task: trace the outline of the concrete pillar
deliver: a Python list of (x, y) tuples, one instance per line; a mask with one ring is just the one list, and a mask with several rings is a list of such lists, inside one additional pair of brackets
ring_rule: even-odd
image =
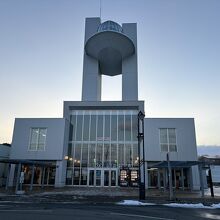
[(174, 167), (173, 171), (174, 177), (174, 188), (176, 189), (177, 186), (176, 181), (176, 169)]
[(18, 166), (17, 174), (16, 177), (17, 175), (16, 180), (16, 185), (15, 192), (17, 192), (19, 188), (20, 180), (21, 167), (21, 163), (19, 163)]
[(43, 167), (42, 166), (43, 171), (41, 184), (41, 188), (44, 188), (45, 174), (45, 169), (47, 168)]
[(160, 170), (158, 168), (157, 173), (157, 180), (158, 184), (156, 185), (158, 185), (158, 189), (162, 188), (161, 187), (160, 180)]
[(34, 176), (35, 174), (35, 167), (36, 166), (32, 165), (32, 169), (31, 178), (30, 189), (28, 190), (32, 191), (33, 187)]
[(11, 164), (9, 176), (9, 182), (8, 186), (11, 187), (15, 186), (14, 185), (14, 174), (16, 165), (15, 164)]
[(194, 166), (193, 165), (191, 169), (192, 181), (192, 190), (200, 190), (200, 181), (199, 172), (198, 165)]
[[(99, 61), (89, 56), (84, 51), (83, 71), (83, 75), (82, 96), (82, 101), (101, 101), (101, 75), (99, 69)], [(85, 38), (84, 45), (85, 45), (88, 39), (96, 33), (98, 28), (100, 24), (101, 23), (100, 18), (86, 18), (85, 31)]]
[(164, 184), (164, 191), (166, 191), (167, 183), (167, 175), (166, 168), (163, 168), (163, 172), (164, 182), (163, 180)]
[[(145, 188), (148, 189), (148, 165), (146, 161), (145, 164)], [(146, 152), (146, 151), (145, 150), (145, 152)], [(146, 157), (145, 156), (145, 158), (146, 158)]]
[(172, 176), (172, 170), (169, 158), (169, 153), (167, 153), (167, 158), (168, 168), (168, 172), (169, 186), (169, 197), (171, 201), (173, 198), (173, 191)]
[(181, 168), (181, 182), (183, 192), (185, 188), (184, 185), (184, 174), (183, 169), (185, 168)]
[(5, 189), (8, 190), (9, 184), (10, 171), (11, 165), (9, 162), (7, 165), (7, 176)]
[(204, 186), (202, 172), (202, 166), (203, 165), (199, 164), (199, 170), (200, 184), (201, 196), (204, 197)]
[(126, 24), (122, 24), (123, 32), (126, 35), (133, 41), (135, 48), (135, 53), (131, 56), (127, 58), (125, 58), (122, 62), (122, 101), (134, 101), (138, 100), (138, 76), (137, 57), (137, 24), (133, 23), (124, 23)]
[(188, 179), (190, 186), (190, 190), (192, 191), (193, 190), (193, 186), (192, 173), (192, 168), (193, 167), (189, 168), (188, 176), (189, 178)]
[(66, 171), (67, 161), (65, 160), (61, 160), (63, 161), (57, 161), (56, 164), (56, 170), (55, 183), (55, 187), (64, 187), (66, 182)]

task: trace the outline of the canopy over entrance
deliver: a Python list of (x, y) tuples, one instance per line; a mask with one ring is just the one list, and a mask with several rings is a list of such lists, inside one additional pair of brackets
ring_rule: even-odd
[[(205, 163), (204, 162), (196, 161), (171, 161), (169, 162), (171, 167), (174, 168), (187, 168), (197, 165), (205, 165)], [(160, 162), (153, 164), (148, 165), (149, 168), (166, 168), (168, 167), (168, 163), (167, 161), (163, 161), (161, 162)]]

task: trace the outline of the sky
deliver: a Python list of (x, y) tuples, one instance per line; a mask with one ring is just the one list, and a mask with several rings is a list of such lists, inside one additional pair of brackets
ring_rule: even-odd
[[(112, 20), (118, 23), (137, 23), (138, 29), (138, 66), (139, 88), (139, 100), (145, 100), (145, 117), (191, 117), (195, 118), (197, 145), (220, 145), (220, 23), (220, 0), (102, 0), (101, 21)], [(100, 0), (0, 0), (0, 114), (0, 143), (6, 142), (10, 143), (12, 139), (14, 118), (62, 117), (63, 105), (64, 100), (81, 101), (82, 78), (84, 31), (85, 17), (100, 17)], [(121, 100), (121, 76), (113, 77), (104, 76), (102, 86), (102, 100)]]

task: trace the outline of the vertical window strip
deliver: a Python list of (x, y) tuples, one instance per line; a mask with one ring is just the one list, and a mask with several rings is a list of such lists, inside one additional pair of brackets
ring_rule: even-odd
[(124, 125), (124, 136), (123, 140), (124, 144), (124, 152), (123, 150), (124, 154), (124, 165), (127, 165), (125, 164), (126, 162), (126, 151), (125, 138), (125, 128), (126, 130), (125, 123), (125, 118), (126, 120), (125, 115), (125, 111), (123, 111)]
[(105, 133), (105, 112), (102, 113), (103, 121), (103, 128), (102, 135), (103, 133), (102, 144), (102, 167), (104, 167), (104, 157), (105, 147), (104, 143)]
[(112, 165), (112, 152), (111, 139), (111, 115), (112, 111), (109, 112), (110, 117), (109, 121), (110, 125), (109, 124), (110, 128), (109, 140), (110, 148), (110, 167), (114, 167)]
[(91, 144), (89, 144), (90, 142), (90, 137), (91, 123), (91, 111), (89, 111), (89, 132), (88, 136), (89, 134), (88, 138), (89, 136), (88, 150), (88, 154), (87, 163), (87, 167), (89, 167), (89, 162), (90, 164), (89, 160), (90, 156), (90, 152)]
[[(30, 139), (28, 148), (29, 150), (38, 151), (43, 150), (43, 151), (45, 150), (46, 140), (47, 132), (47, 128), (31, 128), (30, 133)], [(41, 144), (40, 142), (41, 134), (42, 136), (44, 135), (40, 133), (42, 132), (45, 131), (45, 138), (42, 140), (44, 140)], [(34, 130), (36, 133), (36, 142), (33, 142), (33, 140)], [(40, 145), (43, 145), (43, 149), (42, 149)]]
[(118, 155), (119, 150), (118, 137), (118, 111), (116, 111), (117, 121), (116, 125), (117, 123), (116, 129), (117, 139), (116, 137), (117, 149), (117, 167), (119, 164), (119, 153)]

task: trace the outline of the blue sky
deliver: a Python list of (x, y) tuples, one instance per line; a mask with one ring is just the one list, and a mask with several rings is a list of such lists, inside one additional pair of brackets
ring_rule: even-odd
[[(147, 117), (195, 117), (197, 145), (220, 145), (220, 30), (219, 26), (220, 20), (220, 0), (102, 0), (102, 21), (113, 20), (119, 23), (138, 22), (138, 55), (139, 87), (139, 100), (145, 100), (145, 112)], [(99, 0), (0, 0), (0, 80), (1, 84), (0, 103), (0, 142), (11, 142), (15, 117), (62, 117), (63, 100), (81, 100), (84, 27), (85, 17), (99, 17)], [(112, 78), (103, 76), (103, 85), (102, 100), (121, 100), (121, 76)]]

